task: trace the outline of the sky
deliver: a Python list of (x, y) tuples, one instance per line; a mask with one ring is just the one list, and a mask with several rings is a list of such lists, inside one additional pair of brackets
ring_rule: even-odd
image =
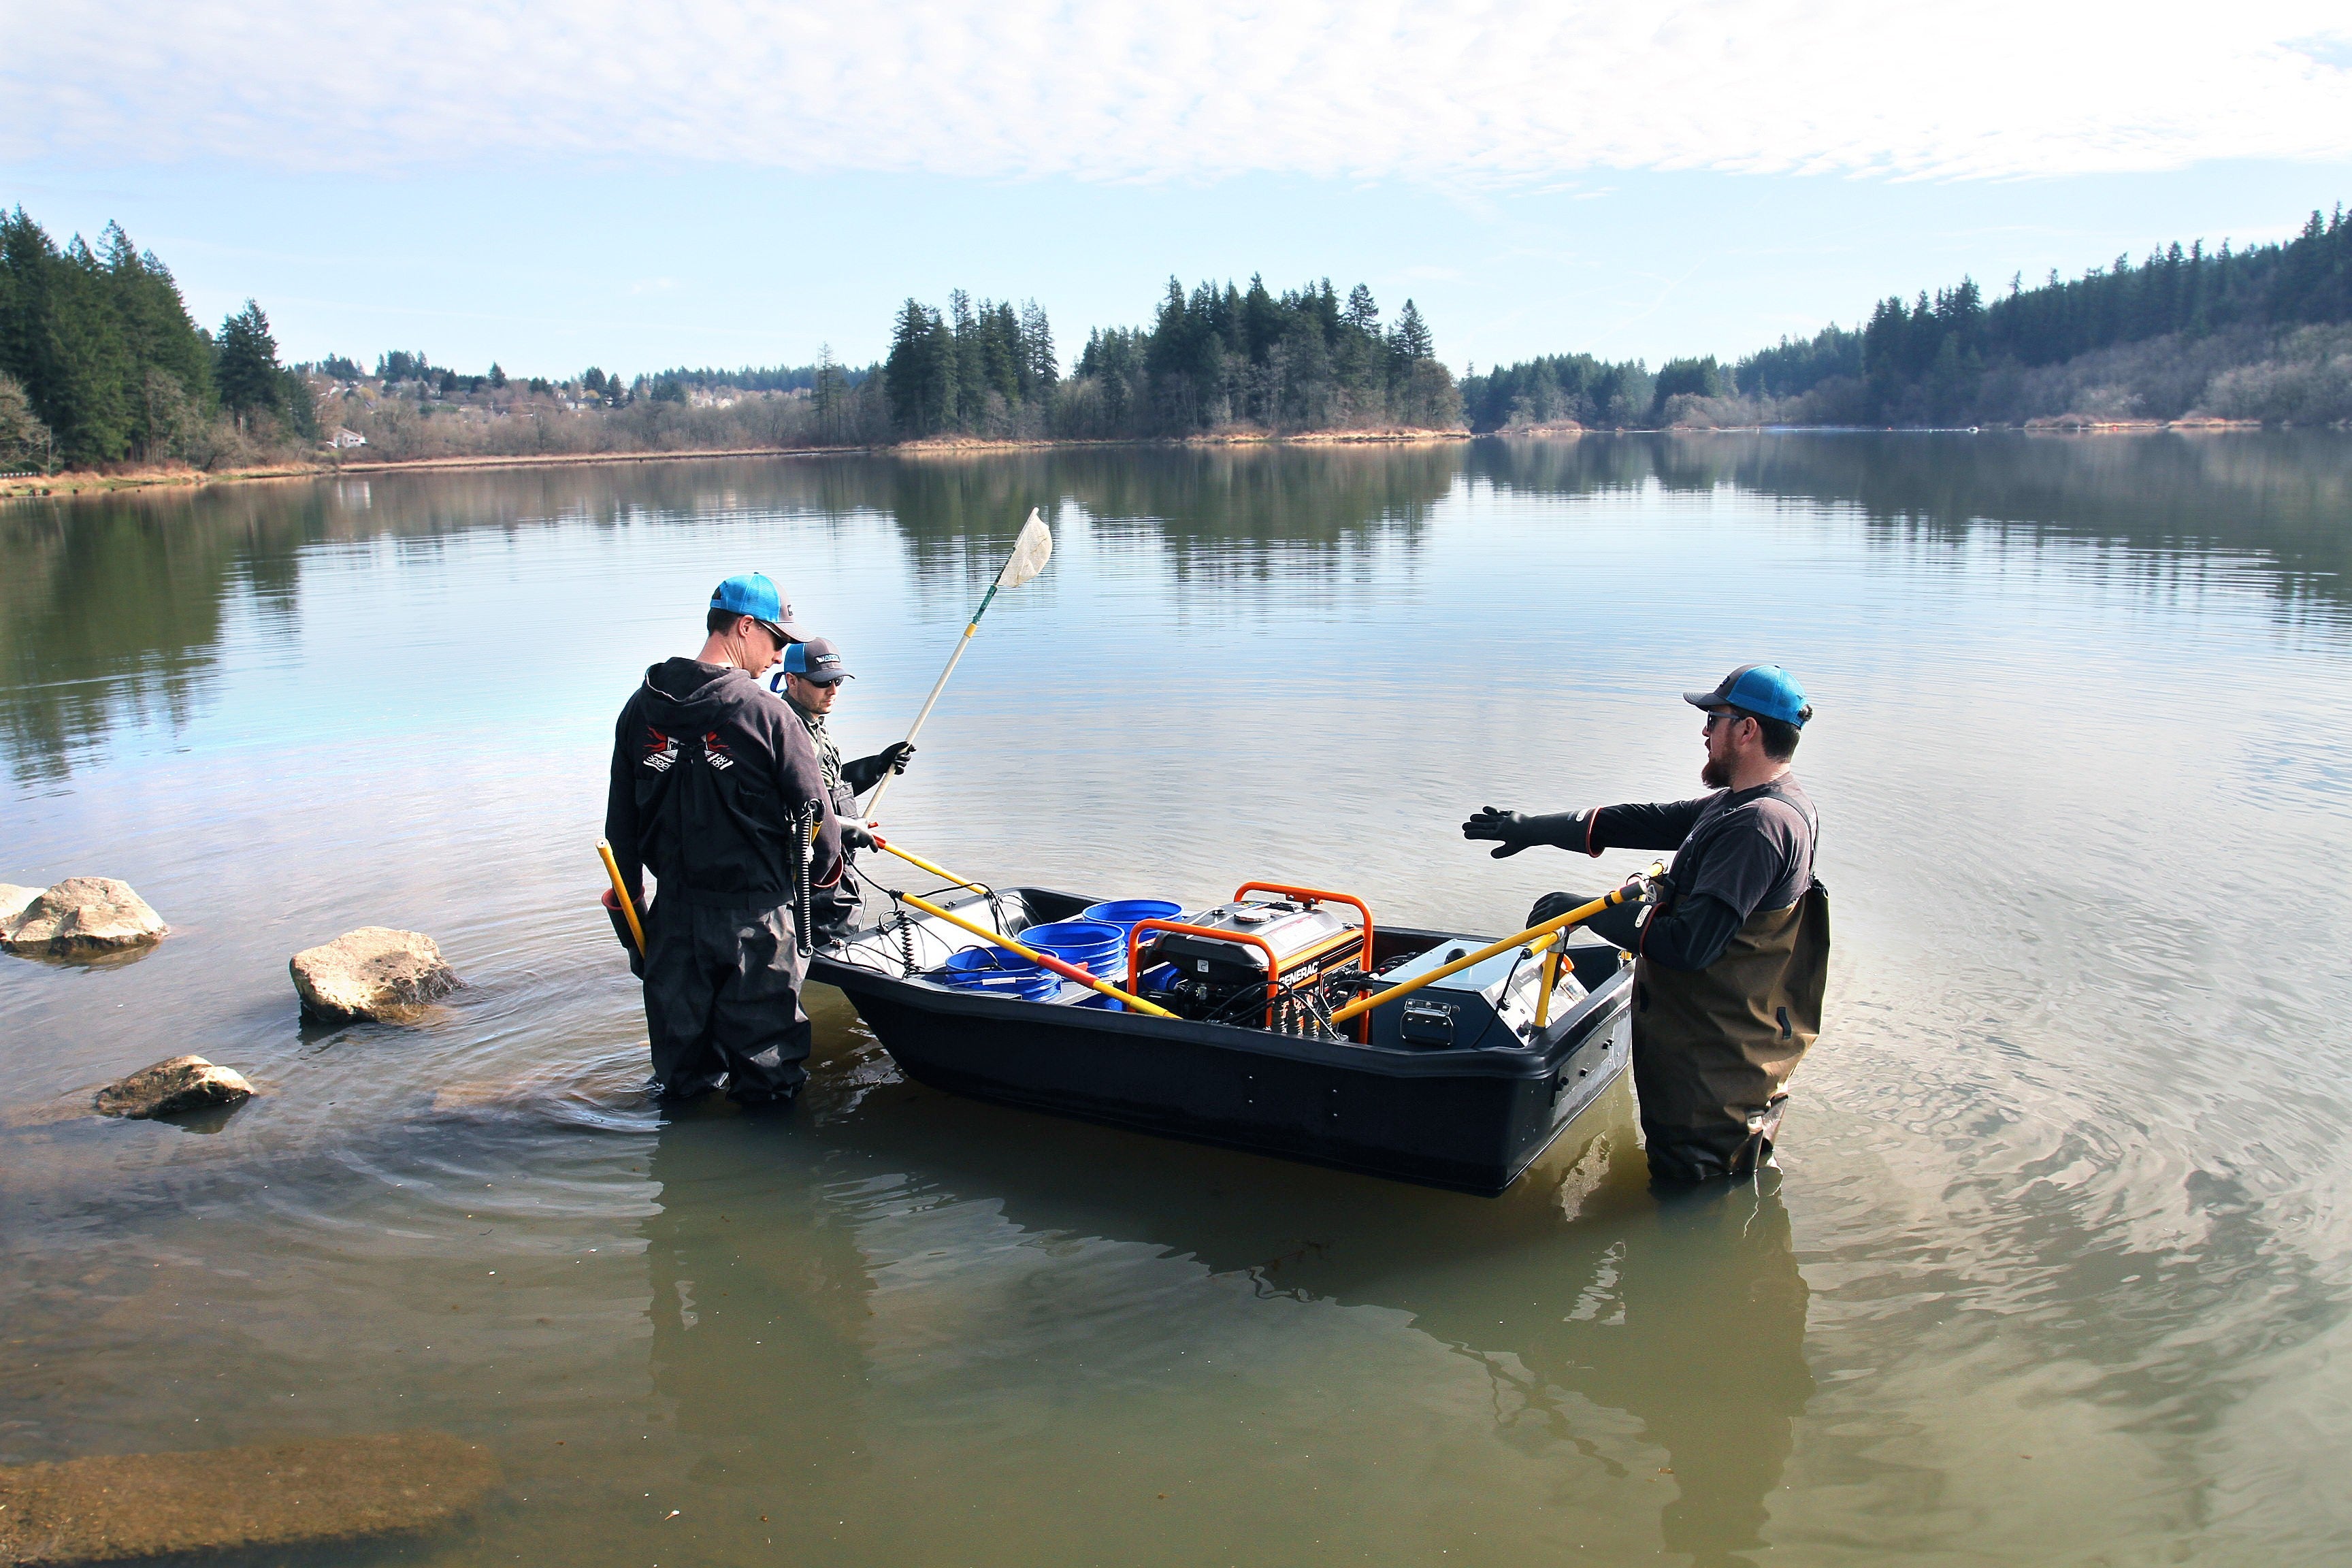
[(1066, 359), (1091, 326), (1144, 322), (1169, 279), (1367, 282), (1389, 314), (1413, 298), (1456, 370), (1545, 353), (1728, 357), (1970, 275), (1990, 287), (2082, 269), (2171, 240), (2275, 239), (2352, 195), (2352, 13), (2305, 0), (2133, 7), (1992, 0), (1944, 8), (1839, 0), (1691, 0), (1643, 6), (1557, 0), (1334, 4), (1247, 0), (1082, 5), (1027, 0), (845, 7), (800, 0), (416, 0), (396, 6), (337, 0), (121, 0), (70, 6), (0, 0), (0, 195), (62, 237), (117, 221), (171, 266), (202, 322), (258, 299), (289, 359), (420, 349), (439, 364), (553, 375), (604, 369), (877, 359), (898, 302), (953, 289), (1045, 305)]

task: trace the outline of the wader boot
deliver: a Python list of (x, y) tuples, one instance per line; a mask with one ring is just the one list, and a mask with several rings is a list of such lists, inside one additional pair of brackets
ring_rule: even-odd
[(667, 1099), (691, 1099), (727, 1082), (730, 1097), (747, 1104), (788, 1102), (805, 1082), (813, 1030), (798, 999), (807, 963), (796, 942), (791, 907), (730, 909), (701, 907), (666, 893), (656, 899), (647, 931), (644, 991), (656, 1094)]
[(1637, 963), (1632, 1058), (1641, 1119), (1653, 1179), (1675, 1184), (1747, 1175), (1769, 1156), (1786, 1108), (1785, 1084), (1819, 1030), (1831, 939), (1826, 889), (1816, 881), (1795, 905), (1749, 916), (1717, 961), (1702, 971), (1675, 971), (1644, 960)]

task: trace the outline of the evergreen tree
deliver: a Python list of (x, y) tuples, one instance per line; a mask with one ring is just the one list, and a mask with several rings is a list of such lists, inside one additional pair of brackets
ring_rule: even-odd
[(1392, 340), (1398, 354), (1407, 362), (1434, 358), (1433, 340), (1414, 301), (1409, 298), (1402, 310)]
[(1048, 393), (1061, 379), (1055, 344), (1046, 313), (1034, 300), (1024, 301), (1020, 318), (1021, 336), (1027, 364), (1027, 380), (1031, 387)]
[(909, 297), (901, 307), (894, 326), (891, 349), (882, 370), (892, 426), (904, 437), (936, 434), (942, 426), (951, 405), (954, 363), (951, 335), (938, 311)]
[(266, 315), (250, 298), (243, 310), (226, 319), (215, 340), (214, 374), (223, 405), (241, 416), (284, 410), (285, 390), (279, 373), (276, 344)]

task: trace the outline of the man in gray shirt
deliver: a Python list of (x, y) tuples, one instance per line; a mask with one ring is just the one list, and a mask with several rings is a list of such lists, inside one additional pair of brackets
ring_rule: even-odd
[[(1541, 843), (1596, 856), (1608, 847), (1675, 851), (1661, 903), (1645, 912), (1623, 905), (1588, 923), (1591, 929), (1636, 955), (1633, 1067), (1653, 1176), (1675, 1183), (1748, 1174), (1769, 1157), (1786, 1107), (1785, 1083), (1819, 1030), (1829, 948), (1828, 895), (1812, 873), (1818, 816), (1790, 768), (1802, 727), (1813, 713), (1796, 680), (1778, 666), (1746, 665), (1713, 690), (1685, 695), (1706, 714), (1702, 781), (1716, 792), (1697, 799), (1534, 816), (1486, 807), (1463, 825), (1465, 838), (1498, 841), (1497, 858)], [(1588, 900), (1559, 891), (1539, 900), (1528, 916), (1533, 925)]]

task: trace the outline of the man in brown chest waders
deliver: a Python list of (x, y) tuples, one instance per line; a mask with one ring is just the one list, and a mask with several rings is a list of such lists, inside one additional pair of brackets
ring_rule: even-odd
[[(1769, 1158), (1786, 1106), (1785, 1083), (1819, 1031), (1831, 936), (1827, 895), (1812, 871), (1818, 816), (1790, 768), (1803, 724), (1813, 715), (1797, 681), (1777, 665), (1748, 665), (1734, 671), (1715, 690), (1685, 696), (1706, 713), (1703, 782), (1716, 792), (1697, 799), (1533, 816), (1486, 806), (1463, 825), (1465, 838), (1499, 842), (1496, 858), (1541, 844), (1598, 855), (1606, 848), (1675, 851), (1663, 900), (1649, 911), (1623, 905), (1590, 922), (1591, 930), (1636, 955), (1633, 1061), (1644, 1138), (1654, 1178), (1675, 1183), (1748, 1175)], [(1588, 900), (1558, 891), (1538, 900), (1528, 917), (1532, 926)]]

